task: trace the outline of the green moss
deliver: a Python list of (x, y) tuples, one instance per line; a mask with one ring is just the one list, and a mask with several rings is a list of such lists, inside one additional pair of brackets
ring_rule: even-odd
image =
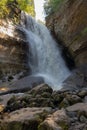
[(66, 122), (62, 121), (60, 122), (59, 123), (59, 124), (62, 128), (64, 130), (68, 130), (69, 128), (68, 124)]
[(0, 130), (22, 130), (23, 125), (21, 124), (23, 123), (19, 122), (13, 121), (14, 122), (5, 123), (1, 123), (0, 126)]
[(23, 127), (21, 122), (16, 122), (14, 121), (9, 123), (7, 128), (9, 129), (7, 130), (12, 130), (10, 129), (15, 130), (22, 130), (22, 126)]
[(11, 99), (7, 102), (7, 105), (11, 105), (10, 104), (15, 102), (17, 99), (15, 95), (13, 95)]
[(59, 104), (59, 108), (65, 108), (69, 106), (69, 102), (65, 99)]
[(87, 27), (86, 27), (82, 30), (81, 34), (82, 32), (82, 36), (83, 35), (87, 34)]
[(51, 94), (47, 92), (44, 92), (40, 95), (45, 98), (50, 98), (51, 96)]
[(61, 104), (60, 102), (59, 108), (61, 109), (62, 108), (66, 108), (68, 105), (62, 102)]
[(38, 130), (51, 130), (53, 129), (48, 127), (46, 126), (48, 125), (44, 124), (45, 125), (41, 124), (38, 126)]
[(81, 32), (73, 38), (72, 42), (69, 44), (71, 45), (76, 43), (77, 42), (81, 41), (81, 39), (85, 39), (84, 38), (87, 34), (87, 27), (86, 27), (82, 30), (81, 31)]

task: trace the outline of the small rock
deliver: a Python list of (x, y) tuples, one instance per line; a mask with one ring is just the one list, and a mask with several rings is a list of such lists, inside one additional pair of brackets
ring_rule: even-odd
[(66, 96), (66, 98), (69, 102), (71, 105), (76, 104), (74, 103), (82, 102), (81, 98), (79, 96), (75, 95), (70, 95), (70, 94)]
[(79, 120), (81, 120), (79, 121), (83, 123), (87, 122), (87, 118), (85, 116), (81, 115)]
[(87, 95), (87, 91), (85, 90), (83, 90), (79, 92), (78, 95), (79, 96), (82, 98), (86, 96)]
[(85, 96), (83, 100), (86, 104), (87, 102), (87, 96)]

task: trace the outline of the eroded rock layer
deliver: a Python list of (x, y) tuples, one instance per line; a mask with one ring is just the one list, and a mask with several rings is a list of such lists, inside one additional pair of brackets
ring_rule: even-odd
[(87, 63), (87, 0), (65, 0), (64, 3), (61, 4), (61, 6), (57, 12), (51, 15), (46, 18), (46, 22), (47, 26), (55, 36), (58, 40), (62, 41), (63, 45), (68, 49), (75, 62), (77, 66)]
[(7, 22), (7, 23), (3, 21), (0, 21), (0, 77), (2, 78), (4, 74), (5, 76), (8, 75), (16, 74), (18, 73), (22, 71), (22, 72), (27, 69), (27, 55), (26, 50), (28, 50), (28, 47), (26, 41), (21, 38), (21, 36), (24, 37), (23, 35), (19, 36), (15, 26), (14, 26), (10, 23)]

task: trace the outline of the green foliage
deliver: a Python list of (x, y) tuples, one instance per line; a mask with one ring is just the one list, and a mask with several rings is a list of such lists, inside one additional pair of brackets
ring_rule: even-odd
[(82, 32), (83, 36), (85, 34), (87, 34), (87, 27), (85, 27)]
[(0, 18), (4, 18), (9, 12), (6, 6), (7, 0), (0, 0)]
[(54, 13), (57, 9), (58, 11), (58, 7), (59, 8), (61, 4), (64, 0), (44, 0), (46, 1), (44, 7), (46, 14), (48, 15)]
[(34, 7), (34, 1), (32, 0), (22, 0), (22, 3), (21, 0), (17, 0), (18, 2), (19, 8), (24, 11), (28, 13), (33, 16), (35, 16)]
[(28, 13), (33, 16), (35, 15), (34, 8), (34, 1), (32, 0), (0, 0), (0, 18), (10, 18), (14, 19), (15, 22), (15, 19), (18, 19), (20, 15), (21, 11), (22, 10)]

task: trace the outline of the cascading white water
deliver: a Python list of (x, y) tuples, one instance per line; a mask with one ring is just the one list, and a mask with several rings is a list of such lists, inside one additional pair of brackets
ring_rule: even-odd
[(38, 23), (30, 16), (24, 13), (22, 13), (22, 17), (24, 20), (23, 27), (25, 28), (23, 29), (26, 35), (27, 40), (29, 44), (29, 53), (30, 51), (29, 60), (29, 65), (31, 69), (32, 73), (32, 75), (38, 76), (42, 76), (44, 79), (44, 81), (55, 89), (60, 89), (61, 87), (61, 85), (60, 84), (68, 77), (70, 73), (67, 67), (66, 66), (64, 61), (62, 57), (61, 56), (61, 51), (58, 47), (58, 45), (54, 40), (50, 34), (50, 33), (47, 28), (43, 25)]

